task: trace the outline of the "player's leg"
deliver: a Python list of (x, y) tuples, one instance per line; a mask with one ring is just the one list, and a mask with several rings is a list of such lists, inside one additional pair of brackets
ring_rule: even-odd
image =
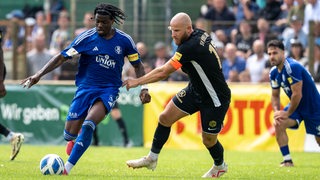
[(310, 114), (309, 117), (304, 117), (304, 122), (306, 130), (307, 133), (310, 134), (314, 135), (316, 141), (320, 148), (320, 135), (319, 137), (320, 131), (320, 116), (315, 114)]
[(171, 126), (174, 123), (178, 120), (187, 115), (189, 115), (187, 113), (182, 111), (178, 108), (176, 106), (173, 102), (172, 99), (166, 106), (164, 111), (160, 114), (159, 119), (158, 125), (155, 132), (152, 144), (151, 150), (147, 156), (140, 159), (132, 160), (130, 160), (126, 162), (129, 167), (135, 168), (139, 168), (146, 167), (146, 168), (154, 170), (156, 168), (158, 156), (163, 146), (166, 142), (167, 141), (170, 134)]
[(11, 131), (1, 124), (0, 125), (0, 134), (2, 134), (10, 141), (12, 148), (12, 152), (10, 158), (10, 160), (14, 160), (15, 158), (18, 154), (20, 150), (22, 144), (24, 140), (24, 138), (23, 134), (19, 133), (16, 133)]
[(78, 134), (81, 128), (82, 124), (84, 120), (83, 119), (79, 119), (77, 120), (67, 120), (65, 124), (64, 135), (64, 139), (69, 142), (67, 142), (66, 151), (67, 154), (70, 155), (72, 150), (74, 146), (74, 142), (78, 136)]
[(113, 119), (115, 120), (122, 135), (124, 142), (124, 146), (126, 147), (130, 147), (130, 145), (126, 126), (124, 121), (122, 117), (122, 114), (119, 108), (117, 102), (111, 111), (110, 114), (112, 118)]
[(101, 100), (97, 100), (89, 110), (88, 114), (85, 119), (81, 127), (81, 130), (79, 135), (76, 140), (73, 148), (69, 158), (65, 165), (65, 173), (69, 174), (69, 173), (73, 167), (78, 161), (80, 158), (90, 145), (92, 138), (93, 132), (96, 126), (97, 125), (103, 120), (107, 112), (106, 108)]
[(297, 128), (298, 124), (299, 123), (295, 120), (293, 120), (298, 118), (290, 119), (292, 118), (288, 118), (283, 120), (282, 119), (281, 123), (274, 124), (275, 129), (275, 133), (276, 139), (280, 149), (281, 153), (283, 157), (283, 162), (280, 163), (280, 166), (283, 167), (288, 167), (293, 166), (292, 158), (291, 157), (289, 148), (288, 143), (288, 136), (286, 130), (288, 128)]
[(224, 161), (224, 149), (222, 145), (218, 140), (217, 137), (217, 133), (216, 135), (212, 134), (207, 134), (206, 132), (202, 132), (203, 143), (204, 143), (214, 161), (214, 162), (213, 166), (201, 177), (212, 177), (216, 178), (221, 176), (227, 172), (227, 165)]
[(224, 161), (224, 149), (222, 145), (219, 141), (218, 139), (218, 135), (222, 129), (223, 125), (223, 122), (229, 106), (229, 104), (223, 104), (219, 107), (210, 106), (200, 108), (202, 131), (202, 140), (204, 145), (205, 145), (214, 161), (214, 162), (213, 166), (201, 177), (219, 177), (226, 173), (227, 171), (227, 165)]
[[(4, 135), (5, 137), (9, 137), (7, 136), (11, 133), (10, 132), (6, 127), (1, 124), (0, 125), (0, 134)], [(12, 132), (11, 137), (13, 134)]]

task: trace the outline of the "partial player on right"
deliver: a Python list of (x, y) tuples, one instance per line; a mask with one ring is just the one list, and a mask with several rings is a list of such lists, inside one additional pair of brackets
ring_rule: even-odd
[[(288, 143), (288, 136), (286, 130), (288, 128), (293, 129), (297, 129), (303, 120), (306, 128), (306, 132), (315, 136), (316, 141), (320, 146), (320, 96), (316, 86), (309, 72), (297, 61), (291, 58), (285, 58), (284, 44), (278, 40), (271, 40), (267, 45), (267, 53), (268, 53), (270, 62), (273, 67), (270, 71), (270, 78), (272, 90), (272, 95), (271, 100), (274, 111), (274, 122), (276, 138), (281, 152), (283, 156), (283, 161), (279, 166), (286, 167), (294, 166), (290, 153)], [(284, 91), (291, 101), (283, 110), (280, 110), (280, 87), (282, 87)]]

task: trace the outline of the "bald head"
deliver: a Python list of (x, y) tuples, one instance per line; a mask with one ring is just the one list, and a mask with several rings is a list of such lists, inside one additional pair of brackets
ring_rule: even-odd
[(170, 23), (171, 27), (173, 25), (183, 25), (184, 27), (191, 26), (192, 26), (192, 22), (191, 19), (188, 14), (181, 12), (182, 13), (178, 13), (171, 19)]
[(193, 31), (192, 24), (192, 22), (188, 14), (182, 12), (177, 14), (171, 19), (169, 29), (172, 33), (172, 35), (171, 35), (176, 45), (178, 45), (178, 46), (186, 40), (190, 36)]
[(254, 41), (253, 45), (253, 49), (254, 53), (258, 54), (259, 55), (263, 55), (265, 50), (264, 42), (258, 39)]

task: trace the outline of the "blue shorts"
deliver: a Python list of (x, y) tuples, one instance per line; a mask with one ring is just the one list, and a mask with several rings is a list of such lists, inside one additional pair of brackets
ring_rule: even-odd
[[(310, 134), (320, 137), (320, 115), (314, 114), (307, 114), (307, 115), (301, 112), (297, 111), (296, 111), (289, 116), (289, 117), (297, 122), (297, 125), (289, 128), (292, 129), (298, 129), (301, 122), (304, 121), (305, 126), (306, 130), (307, 133)], [(288, 110), (289, 106), (288, 104), (284, 109), (286, 111)]]
[(108, 113), (112, 109), (118, 97), (119, 91), (119, 89), (114, 87), (102, 88), (89, 88), (79, 87), (76, 92), (71, 104), (70, 107), (67, 117), (67, 121), (72, 120), (84, 119), (87, 115), (89, 110), (94, 103), (94, 102), (98, 100), (98, 99), (102, 101)]

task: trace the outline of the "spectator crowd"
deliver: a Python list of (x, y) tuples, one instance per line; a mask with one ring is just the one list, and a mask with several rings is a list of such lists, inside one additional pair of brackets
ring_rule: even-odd
[[(205, 30), (209, 33), (212, 38), (212, 43), (215, 47), (222, 61), (223, 74), (227, 82), (247, 82), (256, 83), (269, 81), (269, 71), (271, 67), (268, 61), (268, 56), (266, 53), (266, 45), (269, 40), (276, 39), (282, 40), (286, 49), (286, 55), (292, 57), (301, 63), (305, 67), (309, 70), (308, 58), (309, 46), (308, 37), (309, 33), (314, 33), (314, 39), (315, 45), (313, 50), (314, 54), (313, 66), (314, 80), (320, 83), (320, 0), (206, 0), (203, 5), (199, 8), (199, 15), (195, 21), (194, 27)], [(34, 74), (41, 67), (55, 54), (60, 51), (69, 44), (72, 37), (76, 36), (89, 29), (95, 27), (95, 23), (91, 12), (86, 12), (83, 17), (83, 25), (71, 33), (69, 12), (61, 5), (55, 11), (55, 16), (51, 18), (55, 26), (48, 26), (48, 18), (44, 12), (40, 10), (31, 15), (27, 15), (21, 10), (13, 10), (5, 17), (12, 22), (16, 22), (19, 26), (16, 39), (18, 43), (17, 52), (19, 53), (26, 52), (26, 70), (27, 76)], [(146, 72), (162, 65), (167, 62), (174, 52), (175, 47), (174, 43), (166, 44), (164, 40), (160, 40), (153, 45), (149, 46), (140, 40), (136, 45), (144, 64)], [(77, 57), (43, 78), (50, 80), (64, 80), (73, 79), (77, 71)], [(12, 25), (6, 27), (2, 45), (4, 51), (10, 51), (13, 47), (13, 37)], [(165, 81), (184, 81), (189, 78), (180, 70), (169, 76)], [(125, 77), (134, 76), (134, 70), (125, 64), (123, 73)], [(313, 31), (309, 31), (309, 21), (315, 21), (315, 27)], [(21, 46), (26, 42), (28, 46)], [(48, 30), (47, 27), (54, 27)]]

